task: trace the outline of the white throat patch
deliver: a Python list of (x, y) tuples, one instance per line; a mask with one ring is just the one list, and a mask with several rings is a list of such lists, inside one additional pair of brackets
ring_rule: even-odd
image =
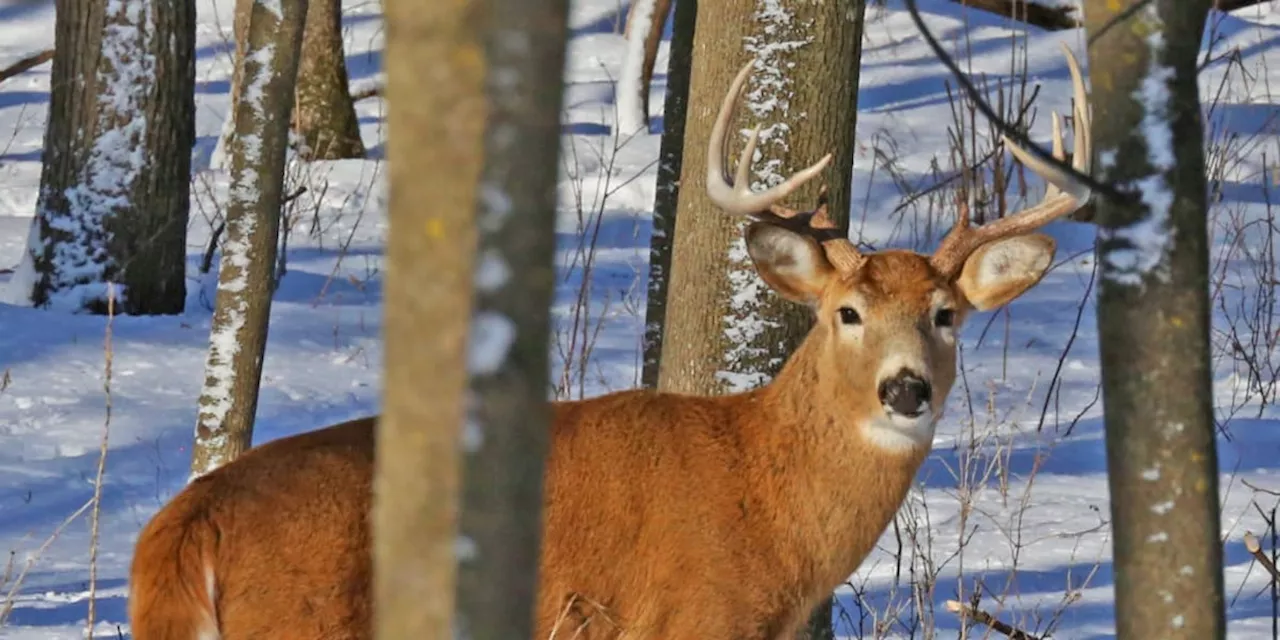
[(934, 411), (928, 410), (918, 416), (911, 418), (896, 415), (892, 416), (881, 416), (873, 418), (865, 424), (862, 432), (872, 446), (889, 453), (905, 453), (915, 448), (923, 448), (927, 451), (932, 449), (937, 417)]

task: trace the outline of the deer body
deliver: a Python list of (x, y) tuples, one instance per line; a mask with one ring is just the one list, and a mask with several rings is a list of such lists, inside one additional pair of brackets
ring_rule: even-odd
[[(964, 216), (931, 257), (899, 249), (864, 255), (829, 224), (822, 204), (812, 213), (796, 213), (777, 202), (824, 167), (829, 157), (761, 194), (742, 187), (755, 136), (749, 138), (733, 180), (724, 172), (727, 124), (750, 67), (735, 79), (711, 133), (708, 196), (722, 210), (755, 218), (744, 238), (757, 272), (775, 292), (814, 311), (815, 326), (772, 383), (750, 392), (716, 398), (629, 390), (586, 400), (555, 403), (544, 481), (543, 522), (535, 638), (774, 639), (790, 637), (818, 602), (859, 567), (894, 516), (932, 444), (935, 425), (955, 378), (956, 335), (967, 313), (1003, 306), (1038, 282), (1052, 260), (1054, 242), (1030, 231), (1081, 206), (1090, 196), (1068, 173), (1013, 151), (1053, 185), (1042, 204), (971, 231)], [(369, 511), (376, 419), (366, 418), (268, 443), (192, 482), (142, 529), (131, 572), (130, 615), (136, 640), (275, 638), (286, 639), (362, 639), (372, 637)], [(1077, 93), (1075, 169), (1088, 170), (1087, 115), (1079, 70), (1069, 56)], [(1055, 157), (1062, 158), (1061, 132), (1055, 125)]]

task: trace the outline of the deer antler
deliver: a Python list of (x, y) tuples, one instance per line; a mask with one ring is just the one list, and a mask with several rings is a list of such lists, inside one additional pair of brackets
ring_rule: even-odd
[[(947, 277), (958, 274), (965, 261), (978, 247), (995, 240), (1028, 232), (1075, 211), (1088, 202), (1092, 194), (1088, 186), (1078, 181), (1060, 167), (1043, 161), (1002, 135), (1002, 140), (1017, 159), (1049, 183), (1045, 196), (1039, 204), (1010, 215), (978, 228), (971, 228), (967, 208), (961, 207), (954, 227), (943, 239), (929, 261), (936, 270)], [(1063, 44), (1072, 79), (1074, 99), (1073, 168), (1080, 173), (1088, 174), (1091, 166), (1091, 118), (1083, 79), (1077, 60), (1071, 50)], [(1055, 111), (1052, 115), (1053, 157), (1060, 161), (1065, 161), (1060, 117)]]
[(748, 62), (739, 71), (723, 100), (710, 135), (707, 158), (707, 194), (712, 203), (725, 212), (775, 224), (794, 232), (808, 235), (819, 242), (833, 265), (842, 270), (853, 270), (862, 265), (863, 257), (830, 219), (824, 189), (817, 208), (812, 212), (800, 212), (782, 205), (780, 201), (824, 170), (834, 156), (829, 153), (815, 163), (793, 174), (781, 183), (761, 192), (751, 191), (749, 179), (750, 163), (759, 139), (760, 127), (755, 127), (739, 157), (733, 177), (725, 171), (729, 160), (729, 141), (726, 134), (754, 62)]

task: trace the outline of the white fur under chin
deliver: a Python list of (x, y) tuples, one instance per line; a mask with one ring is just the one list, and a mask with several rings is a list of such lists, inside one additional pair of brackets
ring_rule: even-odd
[(887, 452), (896, 453), (905, 453), (913, 449), (924, 447), (928, 451), (932, 446), (936, 423), (935, 413), (931, 410), (927, 410), (918, 416), (910, 418), (894, 414), (889, 414), (871, 419), (862, 431), (873, 446)]

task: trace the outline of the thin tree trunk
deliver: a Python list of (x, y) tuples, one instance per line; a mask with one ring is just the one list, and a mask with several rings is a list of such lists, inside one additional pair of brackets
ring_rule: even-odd
[(1196, 75), (1197, 54), (1210, 1), (1158, 0), (1149, 3), (1090, 0), (1085, 4), (1095, 115), (1093, 119), (1102, 183), (1114, 185), (1126, 199), (1100, 198), (1097, 207), (1101, 269), (1098, 314), (1115, 566), (1117, 636), (1120, 640), (1156, 637), (1205, 640), (1225, 637), (1224, 604), (1210, 346), (1207, 209), (1202, 127)]
[(247, 36), (250, 10), (255, 0), (236, 0), (234, 7), (233, 24), (233, 42), (234, 46), (232, 76), (230, 83), (229, 111), (223, 121), (223, 126), (208, 165), (213, 169), (227, 169), (227, 146), (234, 133), (234, 117), (240, 97), (243, 73), (242, 64)]
[(194, 140), (194, 67), (195, 11), (190, 5), (144, 0), (126, 4), (73, 0), (59, 0), (56, 6), (55, 45), (50, 106), (39, 198), (27, 248), (11, 283), (12, 301), (43, 307), (106, 313), (106, 282), (119, 283), (119, 310), (129, 314), (180, 314), (185, 302), (185, 246), (189, 199), (190, 149)]
[[(829, 152), (835, 155), (827, 179), (832, 216), (847, 228), (850, 195), (864, 3), (811, 3), (798, 0), (764, 0), (725, 5), (702, 3), (698, 9), (685, 136), (695, 144), (686, 148), (681, 171), (681, 196), (677, 212), (658, 386), (663, 390), (696, 394), (710, 394), (751, 389), (770, 380), (812, 325), (810, 312), (771, 293), (752, 269), (740, 236), (745, 223), (712, 208), (705, 196), (706, 143), (716, 111), (737, 70), (751, 55), (759, 59), (735, 131), (759, 123), (764, 125), (755, 179), (770, 186)], [(794, 192), (789, 201), (800, 209), (815, 206), (823, 181), (815, 181)], [(802, 637), (830, 637), (830, 616), (819, 611)]]
[(200, 400), (192, 465), (193, 478), (229, 462), (250, 446), (268, 330), (288, 138), (288, 128), (307, 0), (255, 0), (250, 8), (244, 58), (240, 63), (246, 93), (261, 99), (238, 101), (234, 115), (234, 134), (229, 142), (230, 184), (223, 254), (221, 260), (205, 382)]
[(670, 46), (662, 134), (657, 171), (657, 182), (650, 245), (642, 377), (643, 387), (655, 388), (658, 383), (665, 322), (666, 302), (676, 215), (678, 209), (692, 57), (698, 5), (698, 0), (678, 0), (673, 19), (673, 33)]
[(623, 136), (631, 135), (641, 128), (647, 128), (649, 123), (649, 108), (654, 68), (665, 25), (671, 9), (672, 0), (637, 0), (632, 3), (625, 29), (626, 49), (622, 72), (617, 84), (617, 98), (614, 102), (618, 112), (618, 133)]
[(482, 14), (485, 4), (412, 0), (385, 0), (388, 128), (396, 133), (387, 140), (389, 175), (389, 214), (392, 233), (388, 234), (385, 325), (386, 357), (384, 407), (378, 428), (373, 514), (376, 638), (452, 638), (457, 555), (466, 556), (471, 544), (457, 536), (459, 456), (468, 378), (466, 353), (471, 304), (479, 185), (484, 155), (484, 125), (487, 115), (484, 81), (487, 69)]
[(298, 154), (305, 159), (363, 158), (365, 154), (353, 101), (350, 94), (343, 44), (342, 29), (341, 0), (316, 0), (309, 5), (304, 34), (301, 64), (296, 94), (297, 101), (295, 116), (296, 128), (306, 147)]
[(471, 639), (529, 638), (532, 634), (540, 548), (543, 463), (549, 443), (551, 417), (548, 404), (549, 312), (553, 296), (557, 169), (568, 0), (487, 0), (488, 95), (490, 107), (485, 143), (484, 192), (498, 197), (480, 198), (478, 216), (479, 240), (469, 358), (471, 400), (464, 438), (463, 502), (459, 529), (475, 554), (459, 557), (456, 627)]

